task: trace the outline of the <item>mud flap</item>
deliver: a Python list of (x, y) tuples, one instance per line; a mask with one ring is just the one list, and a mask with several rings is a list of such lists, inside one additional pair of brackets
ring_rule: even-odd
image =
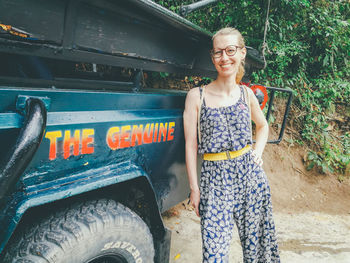
[(170, 262), (170, 255), (171, 235), (171, 230), (167, 229), (169, 228), (164, 227), (165, 233), (163, 238), (162, 239), (158, 239), (154, 241), (155, 253), (155, 263), (166, 263)]

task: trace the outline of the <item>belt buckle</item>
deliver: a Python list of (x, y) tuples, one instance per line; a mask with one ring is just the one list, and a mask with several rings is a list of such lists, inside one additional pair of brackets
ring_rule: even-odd
[(227, 150), (226, 152), (226, 156), (228, 160), (231, 160), (232, 159), (230, 153), (231, 152)]

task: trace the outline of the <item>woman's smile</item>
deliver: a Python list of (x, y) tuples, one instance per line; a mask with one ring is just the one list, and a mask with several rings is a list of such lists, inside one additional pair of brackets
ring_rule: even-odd
[(231, 65), (232, 67), (233, 63), (228, 63), (230, 64), (223, 64), (219, 65), (224, 69), (228, 69)]

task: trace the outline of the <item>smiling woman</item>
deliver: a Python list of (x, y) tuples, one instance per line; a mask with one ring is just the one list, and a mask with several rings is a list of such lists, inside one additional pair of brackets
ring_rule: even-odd
[[(213, 48), (211, 52), (211, 58), (217, 72), (217, 78), (207, 86), (193, 89), (187, 95), (184, 114), (184, 124), (186, 144), (186, 160), (187, 172), (191, 190), (190, 201), (194, 208), (197, 215), (201, 217), (201, 224), (203, 255), (203, 262), (228, 262), (228, 252), (231, 239), (233, 224), (237, 225), (243, 250), (244, 262), (280, 262), (277, 245), (270, 196), (270, 190), (265, 173), (262, 168), (262, 154), (268, 137), (268, 126), (266, 120), (252, 91), (239, 84), (244, 74), (244, 62), (246, 55), (246, 50), (243, 38), (239, 31), (233, 28), (225, 28), (218, 31), (213, 37)], [(200, 186), (197, 182), (197, 152), (203, 155), (203, 161), (201, 169)], [(251, 119), (256, 123), (256, 143), (252, 149)]]
[[(246, 54), (246, 50), (244, 40), (242, 36), (239, 31), (229, 28), (224, 28), (216, 33), (213, 37), (213, 41), (212, 60), (214, 65), (219, 74), (222, 71), (219, 69), (224, 69), (224, 71), (229, 71), (230, 67), (235, 70), (236, 78), (236, 83), (240, 83), (241, 79), (243, 78), (244, 72), (244, 63)], [(232, 43), (237, 43), (233, 46)], [(220, 66), (218, 69), (217, 65)], [(222, 51), (225, 50), (225, 52)]]

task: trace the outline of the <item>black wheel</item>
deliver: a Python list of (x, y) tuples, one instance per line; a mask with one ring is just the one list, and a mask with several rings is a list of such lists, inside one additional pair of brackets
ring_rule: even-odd
[(122, 205), (112, 200), (99, 200), (73, 206), (73, 207), (57, 213), (46, 219), (41, 223), (33, 226), (24, 231), (25, 234), (16, 239), (9, 247), (4, 259), (4, 263), (39, 263), (43, 262), (62, 263), (149, 263), (153, 262), (154, 254), (154, 249), (152, 236), (147, 226), (141, 218), (129, 209)]

